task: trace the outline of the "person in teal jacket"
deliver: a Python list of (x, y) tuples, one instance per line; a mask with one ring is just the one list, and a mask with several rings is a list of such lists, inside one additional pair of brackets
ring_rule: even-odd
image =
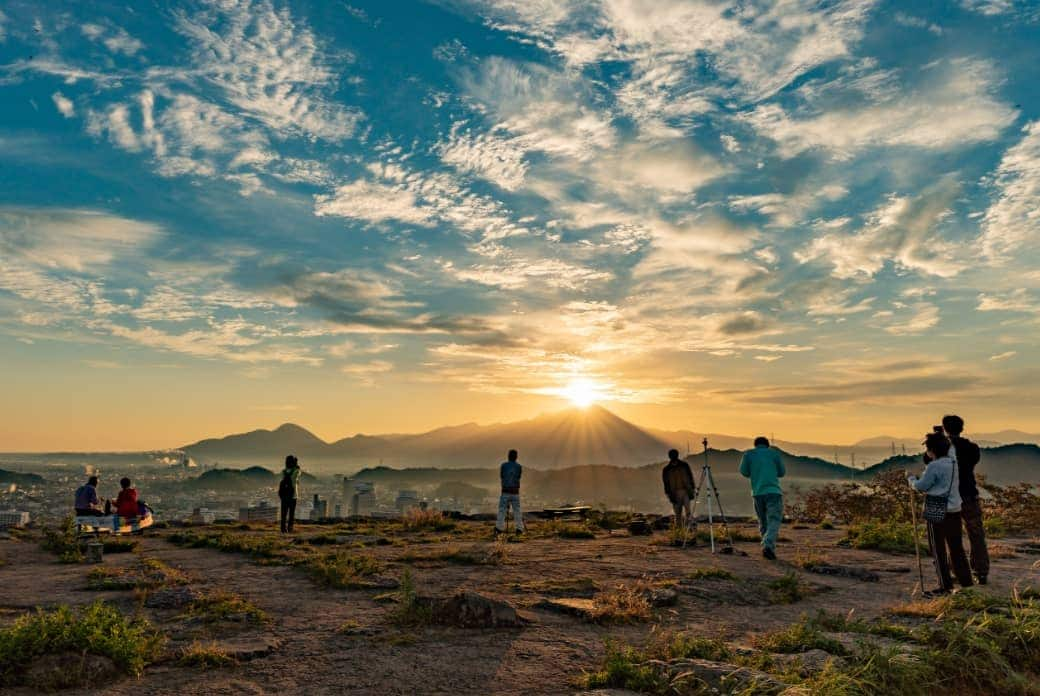
[(775, 560), (776, 543), (783, 515), (783, 493), (779, 479), (785, 476), (785, 467), (778, 451), (771, 448), (768, 439), (764, 437), (757, 437), (754, 442), (754, 449), (745, 452), (741, 460), (739, 472), (745, 477), (750, 479), (755, 510), (759, 523), (763, 556), (770, 560)]

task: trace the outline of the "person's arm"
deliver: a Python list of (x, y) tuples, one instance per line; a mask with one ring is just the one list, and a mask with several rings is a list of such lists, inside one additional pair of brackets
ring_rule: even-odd
[(668, 471), (667, 466), (663, 468), (661, 473), (664, 490), (666, 494), (670, 493), (669, 489), (667, 471)]
[(684, 478), (687, 491), (692, 498), (696, 490), (692, 471), (688, 463), (684, 462), (683, 466), (684, 470)]
[(928, 464), (921, 478), (912, 480), (912, 484), (918, 491), (925, 492), (929, 490), (937, 483), (939, 475), (935, 461)]
[(774, 450), (775, 459), (776, 463), (776, 469), (778, 478), (783, 478), (786, 473), (786, 469), (782, 458), (780, 454)]
[(739, 470), (740, 474), (746, 478), (750, 478), (750, 462), (749, 453), (745, 452), (742, 457), (740, 464)]

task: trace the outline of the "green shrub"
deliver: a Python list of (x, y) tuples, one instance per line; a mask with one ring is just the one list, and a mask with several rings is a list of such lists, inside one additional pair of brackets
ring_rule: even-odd
[(623, 648), (612, 642), (608, 642), (602, 669), (596, 672), (584, 674), (579, 680), (580, 687), (586, 689), (599, 689), (612, 688), (625, 689), (642, 693), (663, 693), (667, 686), (662, 677), (650, 666), (646, 662), (646, 657), (640, 652), (632, 648)]
[(208, 623), (213, 623), (237, 619), (242, 619), (254, 623), (264, 623), (269, 619), (267, 614), (247, 600), (233, 593), (227, 592), (218, 592), (195, 600), (190, 604), (186, 613), (189, 616), (197, 617)]
[(127, 617), (112, 605), (102, 602), (97, 602), (76, 610), (64, 605), (50, 611), (41, 610), (21, 616), (10, 626), (0, 630), (0, 684), (13, 685), (23, 683), (25, 671), (36, 658), (51, 654), (74, 653), (99, 655), (110, 658), (122, 672), (135, 676), (141, 674), (145, 666), (158, 658), (164, 640), (145, 619)]
[(396, 594), (397, 602), (390, 615), (390, 622), (398, 626), (417, 626), (430, 624), (432, 620), (432, 608), (419, 597), (413, 577), (409, 571), (405, 570), (401, 577), (399, 587)]
[(791, 571), (782, 576), (767, 583), (770, 599), (775, 604), (787, 604), (796, 603), (811, 593), (802, 583), (796, 572)]
[(851, 524), (842, 543), (858, 549), (872, 549), (892, 553), (911, 554), (915, 553), (914, 536), (914, 528), (911, 523), (897, 522), (889, 520), (878, 520)]
[(754, 643), (755, 647), (769, 652), (780, 653), (799, 653), (814, 649), (821, 649), (833, 655), (847, 655), (848, 651), (838, 642), (823, 635), (822, 631), (808, 618), (803, 616), (800, 622), (781, 630), (761, 635), (755, 638)]
[(46, 550), (56, 554), (62, 563), (82, 563), (83, 557), (73, 516), (66, 516), (58, 527), (48, 527), (43, 530), (44, 538), (41, 546)]

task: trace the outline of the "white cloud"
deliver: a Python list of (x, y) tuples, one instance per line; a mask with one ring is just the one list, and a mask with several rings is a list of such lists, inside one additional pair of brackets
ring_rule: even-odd
[(75, 116), (75, 110), (73, 102), (59, 92), (55, 92), (52, 96), (52, 100), (59, 112), (66, 118), (71, 118)]
[(1001, 353), (990, 356), (989, 361), (1001, 361), (1009, 359), (1017, 355), (1017, 351), (1009, 351)]
[(1033, 121), (1024, 127), (1021, 140), (1005, 152), (994, 176), (994, 181), (997, 197), (987, 210), (982, 222), (982, 235), (981, 242), (983, 254), (992, 259), (1001, 259), (1024, 247), (1035, 245), (1040, 238), (1040, 121)]
[(521, 259), (512, 259), (499, 264), (484, 264), (462, 269), (451, 269), (455, 278), (464, 281), (472, 281), (485, 285), (507, 289), (518, 289), (544, 286), (567, 289), (578, 289), (584, 287), (590, 283), (610, 280), (613, 276), (606, 271), (578, 266), (558, 259), (525, 260)]
[(827, 150), (835, 157), (846, 158), (869, 147), (905, 147), (946, 150), (997, 139), (1003, 130), (1014, 122), (1018, 112), (993, 93), (999, 81), (992, 65), (984, 61), (960, 59), (950, 61), (941, 75), (926, 75), (925, 85), (915, 93), (908, 92), (892, 99), (849, 107), (835, 107), (801, 117), (795, 116), (776, 103), (760, 105), (744, 119), (756, 130), (779, 144), (781, 156), (789, 157), (816, 148)]
[(993, 16), (1010, 13), (1014, 8), (1013, 0), (961, 0), (961, 6), (970, 11), (989, 16)]
[(1033, 300), (1028, 290), (1021, 288), (1004, 295), (994, 295), (983, 293), (979, 294), (977, 309), (983, 311), (1034, 312), (1040, 311), (1040, 305)]
[(893, 321), (882, 324), (883, 329), (890, 334), (899, 335), (911, 335), (924, 333), (939, 324), (940, 318), (939, 306), (925, 302), (919, 302), (907, 307), (910, 316), (906, 316), (906, 312), (901, 312), (901, 318)]
[(443, 162), (454, 167), (459, 171), (476, 175), (488, 180), (502, 188), (511, 191), (520, 187), (528, 170), (528, 166), (524, 159), (525, 151), (514, 139), (502, 137), (494, 133), (476, 134), (461, 130), (461, 123), (457, 123), (453, 127), (449, 138), (435, 146)]
[(127, 56), (133, 56), (144, 47), (143, 43), (139, 40), (131, 36), (124, 29), (118, 29), (114, 34), (103, 39), (103, 43), (108, 49), (114, 53), (121, 53)]
[(339, 216), (377, 223), (391, 220), (427, 226), (431, 224), (431, 212), (419, 204), (414, 193), (402, 188), (359, 179), (351, 183), (337, 187), (332, 194), (320, 194), (315, 196), (315, 214), (319, 216)]

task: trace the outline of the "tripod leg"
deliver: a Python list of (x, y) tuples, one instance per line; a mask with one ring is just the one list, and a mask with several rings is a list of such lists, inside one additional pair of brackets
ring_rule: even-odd
[(723, 531), (725, 535), (728, 548), (732, 549), (732, 536), (728, 527), (728, 522), (725, 514), (723, 508), (713, 476), (709, 470), (710, 481), (717, 505), (722, 522)]

